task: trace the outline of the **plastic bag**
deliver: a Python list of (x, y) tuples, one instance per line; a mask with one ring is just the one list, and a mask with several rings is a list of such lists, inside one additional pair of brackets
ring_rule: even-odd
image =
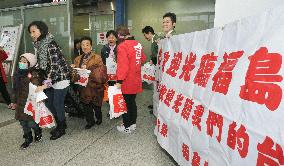
[(38, 117), (40, 117), (36, 120), (39, 122), (37, 122), (41, 128), (52, 128), (54, 125), (55, 127), (54, 118), (52, 114), (46, 106), (44, 102), (40, 102), (38, 103), (37, 104), (38, 109), (39, 107), (38, 112)]
[(90, 70), (78, 68), (73, 68), (76, 69), (77, 73), (80, 77), (79, 80), (75, 80), (77, 81), (73, 83), (78, 84), (85, 87), (87, 86), (89, 76), (91, 72)]
[(29, 85), (29, 92), (27, 101), (23, 112), (33, 117), (34, 121), (42, 128), (48, 127), (49, 128), (55, 126), (54, 118), (52, 114), (46, 106), (43, 100), (47, 99), (47, 97), (43, 91), (39, 92), (36, 93), (35, 90), (37, 87), (31, 83)]
[(125, 101), (121, 91), (121, 89), (119, 89), (115, 86), (109, 86), (108, 91), (109, 102), (110, 108), (109, 115), (110, 113), (110, 119), (119, 117), (120, 116), (125, 113), (127, 113), (127, 109)]
[(143, 81), (149, 84), (153, 83), (155, 80), (155, 65), (151, 65), (148, 61), (148, 63), (145, 63), (142, 67), (141, 76), (142, 74), (142, 81)]

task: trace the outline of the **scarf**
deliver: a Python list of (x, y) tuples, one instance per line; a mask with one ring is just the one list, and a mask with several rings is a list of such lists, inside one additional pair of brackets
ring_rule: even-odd
[(35, 49), (35, 53), (37, 57), (37, 63), (39, 68), (44, 70), (45, 71), (49, 71), (48, 67), (49, 67), (50, 63), (49, 65), (48, 45), (50, 42), (54, 40), (54, 38), (52, 34), (48, 33), (45, 38), (41, 39), (41, 40), (33, 42), (34, 47)]
[(92, 52), (86, 54), (84, 53), (83, 53), (79, 66), (81, 69), (82, 67), (82, 65), (87, 65), (87, 63), (92, 56)]

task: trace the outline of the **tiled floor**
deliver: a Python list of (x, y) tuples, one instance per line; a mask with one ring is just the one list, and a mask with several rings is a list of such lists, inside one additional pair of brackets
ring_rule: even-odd
[(138, 106), (138, 110), (137, 131), (129, 136), (116, 131), (116, 125), (121, 124), (121, 119), (109, 120), (106, 115), (107, 105), (104, 103), (103, 110), (103, 118), (104, 117), (102, 125), (93, 127), (89, 130), (84, 130), (85, 120), (72, 117), (67, 118), (68, 127), (66, 135), (59, 139), (54, 141), (49, 140), (49, 133), (50, 129), (44, 129), (43, 138), (41, 142), (32, 144), (32, 146), (25, 150), (18, 149), (23, 141), (21, 128), (18, 122), (13, 119), (15, 113), (11, 110), (6, 109), (6, 105), (0, 103), (0, 165), (6, 166), (31, 165), (52, 165), (56, 166), (65, 165), (71, 165), (110, 166), (166, 166), (177, 165), (171, 158), (159, 145), (153, 132), (155, 120), (154, 116), (149, 114), (147, 107), (151, 102), (151, 90), (146, 89), (143, 93), (138, 95), (136, 99)]

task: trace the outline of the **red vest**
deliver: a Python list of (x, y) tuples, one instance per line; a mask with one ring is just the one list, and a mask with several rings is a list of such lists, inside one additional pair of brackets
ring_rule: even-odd
[(136, 94), (142, 92), (142, 88), (141, 69), (141, 64), (146, 61), (146, 57), (143, 51), (142, 45), (138, 42), (135, 40), (126, 40), (124, 41), (118, 45), (117, 52), (117, 80), (123, 80), (121, 88), (123, 94)]

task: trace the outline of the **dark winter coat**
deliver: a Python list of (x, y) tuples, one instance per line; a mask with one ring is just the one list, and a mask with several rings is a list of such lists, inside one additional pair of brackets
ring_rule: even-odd
[[(105, 66), (106, 64), (106, 58), (108, 58), (110, 53), (110, 49), (111, 50), (108, 43), (107, 45), (106, 43), (106, 46), (105, 44), (101, 50), (101, 57), (104, 64)], [(117, 44), (114, 49), (115, 61), (117, 57)]]
[[(15, 99), (17, 106), (16, 105), (15, 119), (18, 120), (25, 120), (25, 121), (29, 120), (33, 120), (34, 119), (30, 116), (24, 113), (24, 108), (26, 104), (28, 96), (29, 90), (29, 83), (31, 82), (35, 85), (41, 85), (43, 80), (44, 80), (44, 71), (36, 69), (29, 69), (27, 70), (18, 70), (15, 75), (14, 78), (14, 87)], [(30, 79), (29, 77), (30, 75)]]

